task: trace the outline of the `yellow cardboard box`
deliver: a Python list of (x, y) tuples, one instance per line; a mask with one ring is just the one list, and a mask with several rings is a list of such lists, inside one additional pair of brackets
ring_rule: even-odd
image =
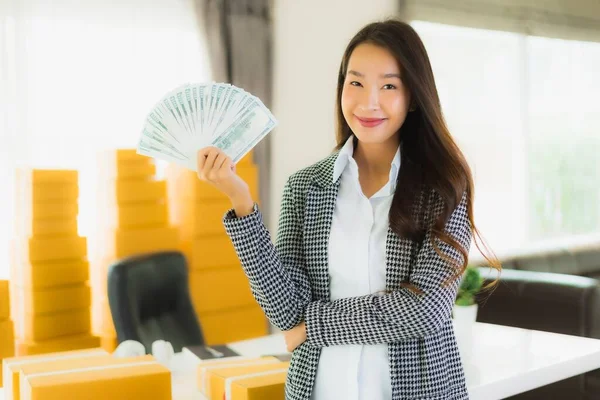
[(165, 201), (167, 193), (166, 184), (165, 180), (158, 180), (150, 179), (146, 180), (140, 179), (114, 179), (116, 180), (99, 181), (99, 191), (98, 206), (111, 205), (115, 204), (120, 205), (133, 203), (154, 202)]
[(83, 349), (97, 348), (101, 346), (100, 338), (89, 333), (75, 335), (63, 336), (51, 339), (39, 341), (29, 341), (21, 339), (16, 339), (15, 344), (15, 351), (18, 357), (46, 354), (50, 353), (72, 351)]
[(113, 157), (118, 162), (128, 162), (132, 161), (137, 162), (154, 162), (151, 158), (137, 153), (137, 149), (113, 149), (111, 150), (106, 150), (100, 153), (99, 158), (106, 157), (110, 158)]
[(281, 362), (275, 357), (248, 357), (237, 356), (233, 357), (228, 357), (220, 359), (204, 360), (197, 364), (197, 386), (199, 391), (203, 394), (207, 395), (209, 393), (210, 379), (209, 381), (210, 372), (217, 370), (252, 365), (276, 364)]
[(0, 280), (0, 320), (4, 320), (10, 318), (10, 301), (9, 280)]
[(144, 158), (123, 159), (119, 153), (114, 151), (110, 151), (100, 155), (98, 162), (99, 177), (101, 180), (110, 179), (148, 179), (154, 177), (156, 174), (156, 166), (153, 159), (143, 156), (137, 155)]
[(118, 364), (27, 375), (21, 376), (21, 390), (22, 400), (61, 400), (69, 398), (74, 399), (101, 400), (109, 399), (114, 400), (130, 400), (134, 398), (160, 400), (172, 400), (171, 373), (167, 368), (155, 361), (133, 361), (127, 364)]
[(105, 228), (136, 229), (151, 227), (155, 228), (168, 226), (168, 209), (165, 201), (153, 202), (133, 204), (111, 205), (100, 207), (98, 221), (101, 229)]
[(164, 227), (160, 228), (134, 229), (119, 229), (106, 232), (100, 243), (101, 255), (104, 259), (116, 259), (142, 253), (158, 251), (177, 250), (179, 245), (179, 230), (174, 227)]
[(7, 358), (2, 361), (2, 368), (3, 374), (6, 378), (4, 386), (4, 392), (5, 400), (19, 400), (20, 396), (19, 373), (22, 368), (30, 365), (34, 365), (50, 363), (60, 360), (67, 360), (88, 359), (92, 357), (110, 357), (110, 354), (103, 350), (98, 348), (79, 350), (64, 352), (57, 352), (49, 354)]
[(31, 223), (31, 221), (35, 221), (47, 219), (76, 219), (79, 212), (79, 207), (78, 202), (59, 201), (54, 202), (30, 204), (18, 203), (15, 208), (16, 212), (16, 216), (18, 220), (23, 221), (27, 224)]
[(31, 180), (25, 179), (18, 179), (16, 186), (16, 200), (23, 203), (27, 206), (33, 205), (39, 203), (54, 203), (59, 201), (63, 201), (73, 203), (77, 202), (79, 195), (79, 187), (78, 183), (40, 183), (34, 184)]
[(237, 164), (238, 167), (250, 165), (253, 165), (254, 163), (253, 159), (254, 159), (253, 153), (255, 152), (252, 150), (248, 152)]
[(116, 335), (111, 336), (109, 335), (104, 336), (104, 335), (100, 337), (100, 339), (101, 347), (107, 351), (112, 352), (117, 348), (118, 344), (118, 340), (116, 336)]
[(27, 380), (28, 376), (49, 373), (61, 371), (78, 370), (92, 367), (107, 366), (111, 366), (125, 364), (130, 364), (133, 362), (156, 361), (152, 355), (146, 355), (138, 357), (117, 358), (102, 350), (98, 350), (98, 352), (88, 356), (78, 357), (58, 357), (55, 359), (47, 359), (42, 362), (28, 363), (18, 365), (12, 368), (13, 374), (18, 373), (16, 384), (13, 388), (13, 393), (16, 393), (15, 400), (18, 400), (21, 389), (22, 382)]
[[(199, 179), (197, 173), (188, 169), (173, 164), (168, 166), (166, 173), (167, 184), (170, 201), (190, 201), (194, 202), (210, 200), (215, 201), (228, 201), (227, 197), (212, 185)], [(259, 186), (258, 173), (258, 169), (255, 165), (249, 164), (242, 165), (238, 164), (236, 167), (236, 172), (248, 185), (254, 200), (258, 202), (258, 192)]]
[(235, 309), (246, 306), (256, 305), (256, 302), (251, 292), (249, 282), (241, 266), (229, 268), (221, 268), (198, 271), (191, 271), (189, 274), (189, 287), (190, 293), (196, 312), (201, 313), (223, 310)]
[(71, 216), (51, 219), (47, 219), (24, 221), (20, 224), (18, 224), (16, 232), (19, 237), (42, 236), (78, 236), (78, 222), (76, 214), (75, 216)]
[(86, 257), (87, 253), (87, 240), (85, 237), (75, 236), (39, 237), (30, 237), (27, 244), (16, 242), (17, 246), (17, 250), (20, 258), (32, 263), (47, 261), (82, 259)]
[(18, 371), (20, 377), (35, 374), (60, 371), (65, 371), (90, 367), (123, 364), (129, 364), (132, 362), (140, 362), (155, 361), (154, 355), (148, 355), (119, 358), (115, 357), (102, 349), (97, 349), (97, 354), (93, 354), (89, 356), (79, 357), (62, 357), (54, 359), (47, 359), (43, 362), (29, 363), (21, 365), (12, 369)]
[(13, 321), (9, 319), (4, 320), (0, 321), (0, 359), (14, 356), (15, 348), (14, 326)]
[(284, 369), (269, 371), (227, 378), (225, 382), (225, 396), (224, 400), (281, 400), (285, 398), (285, 384), (288, 372), (288, 368)]
[(46, 219), (69, 219), (71, 225), (73, 220), (77, 220), (79, 190), (76, 171), (57, 171), (58, 176), (62, 172), (66, 172), (68, 176), (67, 182), (55, 181), (36, 183), (32, 180), (36, 172), (19, 170), (17, 174), (17, 181), (15, 195), (15, 201), (17, 221), (16, 228), (18, 234), (26, 236), (40, 234), (62, 233), (66, 229), (65, 225), (41, 222)]
[(234, 247), (231, 241), (227, 235), (222, 235), (203, 236), (192, 239), (189, 245), (182, 243), (184, 249), (189, 246), (190, 250), (185, 252), (190, 255), (190, 268), (193, 270), (198, 270), (210, 268), (229, 267), (236, 265), (241, 265)]
[(69, 184), (78, 184), (78, 170), (46, 169), (18, 168), (16, 172), (16, 178), (18, 183), (30, 183), (35, 185), (40, 184), (56, 183)]
[(219, 202), (207, 201), (205, 202), (198, 202), (195, 206), (195, 218), (189, 222), (194, 223), (193, 230), (194, 236), (225, 234), (225, 231), (223, 221), (225, 214), (232, 206), (229, 201)]
[(16, 257), (16, 255), (13, 251), (11, 263), (11, 282), (20, 287), (36, 290), (68, 285), (83, 284), (89, 280), (89, 266), (88, 261), (84, 258), (68, 260), (57, 260), (46, 262), (36, 262), (30, 263)]
[(227, 379), (240, 376), (275, 370), (276, 371), (280, 372), (289, 368), (289, 362), (276, 362), (278, 363), (256, 364), (250, 364), (228, 368), (218, 368), (207, 371), (209, 385), (207, 394), (211, 400), (223, 400), (224, 398)]
[(223, 224), (223, 218), (225, 214), (231, 207), (231, 203), (227, 200), (208, 200), (196, 203), (188, 202), (177, 204), (170, 204), (169, 211), (172, 223), (173, 223), (181, 228), (182, 237), (185, 241), (200, 236), (227, 236)]
[(84, 309), (53, 313), (40, 315), (26, 314), (19, 308), (17, 314), (14, 319), (15, 325), (15, 333), (20, 339), (24, 339), (28, 341), (38, 341), (72, 335), (87, 333), (91, 332), (91, 316), (90, 307)]
[(199, 319), (202, 325), (207, 345), (227, 343), (268, 335), (268, 323), (263, 311), (258, 305), (223, 311), (223, 310), (209, 312), (199, 313)]
[(38, 315), (78, 309), (87, 308), (91, 306), (91, 288), (86, 284), (78, 284), (76, 285), (62, 286), (58, 287), (34, 290), (21, 288), (13, 286), (14, 294), (14, 299), (21, 304), (22, 308), (26, 314)]

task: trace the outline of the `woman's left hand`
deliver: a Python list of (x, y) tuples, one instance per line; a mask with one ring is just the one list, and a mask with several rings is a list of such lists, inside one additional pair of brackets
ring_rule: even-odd
[(307, 338), (305, 321), (304, 321), (292, 329), (288, 331), (283, 331), (288, 351), (291, 352), (295, 350), (298, 346), (305, 342)]

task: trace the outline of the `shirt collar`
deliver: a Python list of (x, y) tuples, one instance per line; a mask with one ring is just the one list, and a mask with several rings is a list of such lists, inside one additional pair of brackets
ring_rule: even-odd
[[(354, 135), (351, 135), (340, 150), (334, 164), (333, 173), (333, 182), (336, 182), (342, 174), (345, 169), (348, 165), (353, 156), (354, 150)], [(400, 148), (399, 146), (392, 161), (390, 170), (389, 181), (392, 185), (392, 189), (395, 190), (396, 181), (401, 161)]]

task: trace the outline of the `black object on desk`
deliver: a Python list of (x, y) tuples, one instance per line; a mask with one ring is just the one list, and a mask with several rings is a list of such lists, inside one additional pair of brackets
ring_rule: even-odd
[(184, 346), (197, 357), (202, 360), (206, 360), (222, 358), (229, 357), (239, 356), (239, 354), (231, 349), (225, 345), (206, 346), (202, 345), (195, 346)]
[[(240, 356), (240, 354), (236, 352), (226, 345), (220, 345), (208, 346), (203, 345), (199, 346), (184, 346), (188, 350), (201, 360), (209, 360), (230, 357)], [(291, 353), (282, 354), (264, 355), (259, 357), (274, 357), (282, 362), (289, 361), (291, 360)]]

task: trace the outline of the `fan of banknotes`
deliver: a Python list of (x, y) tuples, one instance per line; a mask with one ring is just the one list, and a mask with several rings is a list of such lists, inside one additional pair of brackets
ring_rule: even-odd
[(136, 153), (184, 166), (195, 171), (197, 167), (197, 151), (203, 147), (214, 146), (222, 150), (236, 163), (243, 157), (271, 131), (275, 128), (278, 122), (267, 107), (255, 96), (231, 84), (210, 82), (209, 83), (187, 84), (180, 86), (168, 93), (155, 105), (146, 118)]

